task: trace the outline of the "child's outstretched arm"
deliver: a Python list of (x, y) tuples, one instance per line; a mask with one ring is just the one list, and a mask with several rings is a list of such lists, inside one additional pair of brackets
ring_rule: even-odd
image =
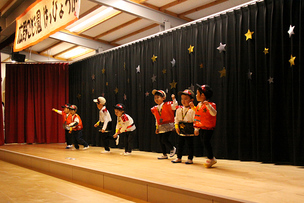
[(204, 103), (208, 109), (210, 113), (210, 115), (215, 116), (216, 116), (217, 112), (208, 101), (204, 101)]
[(62, 111), (58, 110), (54, 108), (51, 110), (53, 111), (61, 115), (62, 115)]
[(178, 105), (178, 103), (176, 99), (174, 94), (172, 94), (171, 97), (173, 102), (171, 106), (172, 110), (176, 110), (176, 109)]

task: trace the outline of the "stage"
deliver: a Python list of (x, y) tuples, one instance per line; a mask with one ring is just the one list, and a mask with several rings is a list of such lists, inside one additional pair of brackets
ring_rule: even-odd
[[(181, 163), (171, 163), (172, 159), (160, 160), (156, 158), (162, 154), (157, 153), (137, 151), (133, 151), (131, 156), (123, 156), (119, 154), (123, 152), (123, 149), (112, 148), (110, 154), (100, 154), (103, 148), (97, 147), (91, 147), (87, 150), (66, 150), (64, 144), (11, 144), (0, 146), (0, 159), (4, 161), (51, 175), (76, 183), (97, 189), (110, 191), (145, 201), (152, 202), (302, 202), (304, 198), (304, 168), (300, 167), (284, 165), (263, 164), (256, 162), (245, 162), (230, 160), (218, 159), (218, 163), (212, 168), (208, 169), (203, 166), (205, 158), (201, 157), (193, 157), (194, 164), (188, 165)], [(188, 157), (183, 156), (183, 163)]]

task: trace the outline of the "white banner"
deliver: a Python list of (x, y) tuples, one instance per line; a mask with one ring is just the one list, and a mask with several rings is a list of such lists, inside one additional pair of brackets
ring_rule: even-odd
[(14, 47), (14, 52), (20, 51), (36, 44), (42, 41), (58, 31), (62, 30), (64, 28), (77, 20), (79, 16), (80, 6), (80, 0), (38, 0), (25, 10), (16, 20), (16, 27)]

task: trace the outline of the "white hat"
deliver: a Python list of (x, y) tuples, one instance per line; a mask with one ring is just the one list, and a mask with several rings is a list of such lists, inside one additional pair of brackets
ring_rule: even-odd
[(106, 99), (103, 97), (98, 97), (98, 98), (93, 100), (93, 102), (98, 103), (104, 105), (106, 103)]
[(158, 90), (154, 89), (152, 92), (153, 95), (157, 94), (157, 93), (163, 97), (167, 98), (166, 97), (166, 93), (162, 90)]

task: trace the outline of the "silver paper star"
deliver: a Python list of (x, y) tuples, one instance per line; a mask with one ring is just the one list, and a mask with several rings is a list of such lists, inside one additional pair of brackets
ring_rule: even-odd
[(194, 87), (195, 88), (193, 84), (190, 84), (192, 85), (187, 88), (191, 90), (194, 91)]
[(290, 25), (288, 32), (290, 39), (292, 35), (295, 34), (294, 31), (295, 26)]
[(138, 65), (136, 69), (137, 73), (140, 73), (140, 65)]
[(251, 81), (252, 77), (252, 73), (249, 69), (248, 74), (248, 79), (250, 79)]
[(156, 78), (157, 76), (153, 74), (153, 75), (151, 78), (153, 84), (156, 80)]
[(173, 68), (174, 67), (176, 62), (174, 58), (173, 59), (171, 62)]
[(147, 98), (149, 96), (149, 92), (146, 92), (145, 95)]
[(221, 51), (226, 51), (225, 46), (226, 48), (226, 44), (222, 44), (220, 41), (220, 46), (216, 48), (219, 50), (219, 53), (223, 52)]
[(274, 83), (274, 78), (270, 77), (268, 80), (269, 84)]

